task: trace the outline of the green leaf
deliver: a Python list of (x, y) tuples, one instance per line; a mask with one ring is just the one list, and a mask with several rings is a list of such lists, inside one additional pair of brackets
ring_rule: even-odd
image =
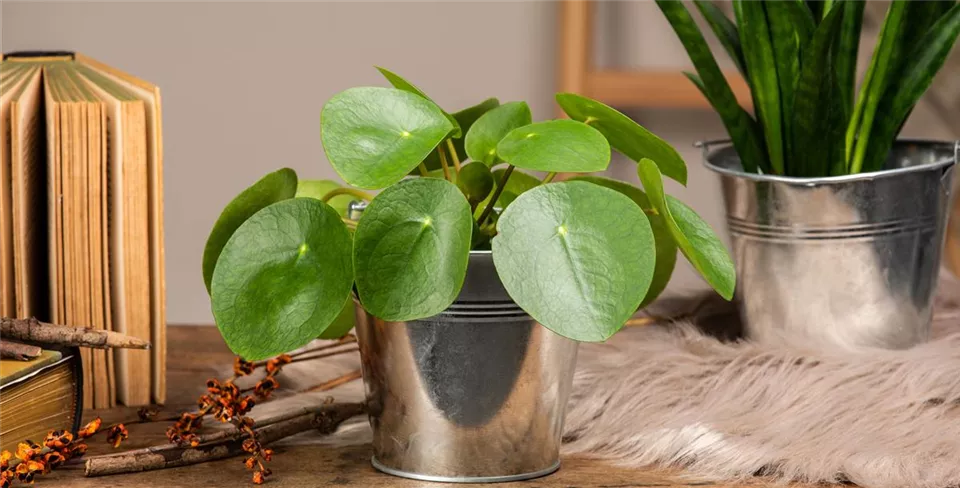
[(694, 0), (695, 4), (702, 15), (707, 21), (717, 38), (725, 48), (728, 54), (737, 67), (739, 71), (744, 78), (748, 77), (747, 71), (738, 30), (736, 26), (724, 13), (716, 4), (709, 0)]
[(600, 132), (586, 124), (574, 120), (562, 119), (531, 124), (515, 129), (506, 135), (497, 146), (497, 152), (502, 159), (519, 168), (553, 172), (581, 172), (585, 173), (605, 170), (610, 163), (610, 145)]
[(396, 89), (372, 87), (359, 87), (346, 90), (336, 95), (327, 102), (321, 114), (321, 138), (328, 160), (343, 180), (356, 187), (367, 189), (380, 189), (396, 183), (414, 169), (450, 132), (451, 126), (440, 109), (433, 103), (419, 96)]
[(776, 174), (783, 174), (785, 169), (784, 138), (778, 69), (773, 47), (770, 28), (765, 11), (765, 3), (757, 1), (735, 0), (737, 17), (754, 103), (754, 108), (763, 127), (763, 133), (771, 167)]
[[(519, 196), (527, 191), (541, 185), (541, 180), (534, 176), (515, 169), (509, 177), (503, 190), (495, 203), (495, 207), (501, 210), (505, 209)], [(495, 186), (499, 185), (506, 170), (504, 167), (493, 170)], [(479, 215), (489, 202), (493, 195), (491, 193), (486, 199), (477, 205), (477, 209), (475, 213), (475, 217), (479, 218)]]
[(225, 208), (214, 225), (206, 242), (202, 259), (202, 272), (205, 285), (209, 295), (211, 288), (211, 282), (217, 262), (224, 246), (237, 229), (248, 219), (258, 211), (274, 203), (294, 197), (298, 186), (296, 173), (292, 169), (284, 168), (268, 174), (234, 198)]
[(495, 186), (494, 177), (488, 166), (482, 162), (478, 161), (474, 161), (462, 167), (457, 179), (456, 183), (472, 207), (474, 208), (488, 197)]
[(784, 0), (763, 3), (767, 16), (776, 66), (776, 76), (778, 84), (782, 118), (782, 129), (784, 173), (791, 174), (792, 164), (791, 158), (793, 153), (792, 140), (794, 117), (793, 105), (800, 74), (800, 59), (802, 47), (805, 42), (801, 34), (802, 26), (796, 22), (796, 10), (806, 13), (807, 9), (794, 0)]
[(835, 63), (836, 73), (841, 91), (842, 103), (848, 120), (853, 110), (857, 79), (857, 63), (865, 6), (866, 2), (862, 0), (846, 0), (843, 13), (842, 27), (836, 45)]
[(334, 320), (318, 337), (321, 339), (331, 340), (343, 337), (353, 329), (355, 325), (355, 304), (352, 297), (349, 297), (340, 312)]
[(953, 7), (929, 29), (928, 33), (917, 42), (914, 50), (908, 55), (900, 76), (890, 85), (880, 105), (891, 109), (876, 121), (871, 136), (871, 145), (865, 156), (863, 170), (868, 171), (876, 171), (882, 168), (900, 128), (913, 108), (929, 87), (938, 71), (941, 69), (960, 33), (960, 4), (954, 3)]
[(657, 163), (663, 174), (685, 185), (687, 180), (687, 170), (685, 162), (675, 148), (622, 113), (598, 101), (570, 93), (556, 94), (556, 101), (570, 118), (585, 123), (599, 131), (606, 138), (610, 145), (634, 161), (638, 161), (644, 158), (652, 159)]
[(749, 172), (757, 172), (758, 168), (767, 173), (771, 172), (763, 147), (762, 137), (759, 133), (756, 123), (740, 105), (711, 52), (709, 47), (698, 27), (681, 1), (677, 0), (657, 0), (657, 3), (677, 34), (704, 83), (697, 85), (720, 116), (742, 161), (743, 168)]
[(227, 344), (234, 353), (250, 360), (260, 360), (301, 347), (317, 337), (335, 320), (350, 293), (353, 277), (350, 255), (350, 236), (340, 217), (332, 207), (312, 198), (297, 198), (282, 201), (260, 210), (237, 229), (224, 248), (213, 276), (211, 301), (216, 322)]
[(450, 182), (429, 178), (407, 179), (384, 190), (365, 209), (355, 232), (354, 251), (354, 267), (356, 274), (356, 284), (361, 302), (367, 311), (383, 320), (402, 321), (426, 318), (442, 312), (455, 300), (463, 284), (469, 255), (473, 222), (469, 205), (457, 187)]
[(803, 70), (798, 84), (793, 112), (793, 144), (794, 152), (791, 157), (793, 164), (791, 176), (825, 176), (845, 173), (845, 131), (846, 115), (844, 106), (840, 102), (842, 90), (837, 72), (832, 69), (835, 41), (839, 35), (843, 20), (844, 2), (831, 9), (827, 17), (821, 22), (803, 55)]
[[(453, 114), (464, 134), (468, 134), (471, 127), (482, 115), (500, 105), (498, 98), (490, 98), (478, 104), (464, 109)], [(438, 169), (442, 167), (438, 152), (439, 147), (433, 150), (423, 162), (428, 170)], [(452, 139), (453, 145), (457, 153), (457, 157), (462, 161), (466, 160), (468, 156), (465, 150), (465, 137)], [(410, 175), (415, 176), (419, 176), (419, 169), (411, 170)]]
[(476, 161), (482, 161), (490, 167), (501, 161), (496, 151), (497, 145), (508, 133), (517, 128), (531, 124), (532, 116), (528, 105), (524, 102), (509, 102), (489, 111), (478, 119), (467, 133), (465, 140), (465, 149), (470, 158)]
[[(298, 184), (295, 197), (305, 197), (314, 198), (320, 200), (331, 191), (343, 187), (338, 183), (331, 180), (301, 180)], [(335, 209), (341, 216), (346, 217), (349, 204), (357, 198), (349, 195), (339, 195), (332, 198), (326, 203)]]
[(851, 174), (860, 173), (870, 142), (873, 122), (882, 97), (893, 76), (891, 69), (894, 65), (894, 54), (903, 29), (904, 14), (907, 4), (907, 0), (894, 0), (889, 9), (880, 33), (878, 42), (862, 86), (846, 136), (847, 157)]
[(595, 176), (574, 176), (571, 180), (580, 180), (592, 183), (620, 192), (633, 200), (645, 213), (651, 226), (655, 242), (656, 258), (656, 263), (651, 284), (640, 306), (642, 308), (653, 302), (664, 290), (668, 284), (674, 270), (677, 258), (677, 247), (666, 221), (662, 215), (650, 212), (653, 208), (646, 194), (640, 189), (626, 182)]
[(498, 225), (499, 232), (492, 242), (494, 264), (507, 291), (514, 301), (540, 323), (557, 334), (579, 341), (603, 341), (613, 335), (638, 308), (649, 287), (655, 264), (654, 238), (648, 221), (634, 201), (617, 192), (585, 181), (572, 181), (543, 185), (523, 194), (501, 215)]
[(680, 250), (691, 264), (722, 297), (729, 300), (733, 297), (736, 281), (734, 265), (725, 247), (709, 226), (691, 209), (678, 200), (668, 196), (664, 193), (661, 176), (657, 167), (652, 161), (644, 160), (638, 164), (638, 174), (651, 203), (660, 215), (664, 217), (671, 233)]
[[(382, 67), (375, 67), (395, 88), (411, 93), (415, 94), (433, 103), (439, 107), (433, 100), (420, 89), (402, 77)], [(441, 109), (443, 114), (451, 124), (452, 128), (449, 134), (453, 139), (461, 138), (463, 133), (458, 121), (454, 116)]]

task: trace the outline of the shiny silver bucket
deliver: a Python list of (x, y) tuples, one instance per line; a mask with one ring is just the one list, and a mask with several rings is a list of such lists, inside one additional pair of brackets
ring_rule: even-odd
[(559, 453), (565, 409), (571, 389), (578, 343), (555, 334), (537, 323), (510, 299), (497, 276), (490, 251), (473, 251), (463, 289), (454, 304), (438, 316), (409, 322), (386, 322), (369, 315), (357, 304), (357, 327), (370, 423), (373, 429), (374, 467), (385, 473), (419, 480), (449, 482), (493, 482), (523, 480), (550, 474), (559, 468)]
[(927, 339), (932, 305), (952, 194), (952, 179), (960, 143), (903, 140), (895, 145), (885, 170), (873, 173), (821, 178), (796, 178), (744, 173), (734, 149), (728, 142), (702, 143), (707, 167), (720, 174), (734, 259), (738, 275), (737, 297), (746, 331), (750, 337), (763, 342), (802, 341), (811, 346), (839, 346), (845, 349), (868, 347), (904, 349)]

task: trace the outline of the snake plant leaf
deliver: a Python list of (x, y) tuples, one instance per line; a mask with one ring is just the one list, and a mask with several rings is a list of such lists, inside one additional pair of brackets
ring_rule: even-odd
[(380, 189), (398, 182), (420, 163), (450, 132), (451, 124), (436, 105), (422, 97), (397, 89), (373, 87), (357, 87), (340, 92), (327, 102), (321, 113), (321, 141), (331, 165), (344, 181), (356, 187), (367, 189)]
[(687, 180), (687, 171), (686, 164), (675, 148), (622, 113), (598, 101), (571, 93), (563, 93), (555, 95), (559, 105), (570, 118), (585, 123), (598, 130), (607, 140), (611, 146), (634, 161), (646, 158), (654, 160), (659, 166), (662, 173), (684, 185)]
[[(857, 173), (861, 172), (866, 153), (873, 137), (871, 132), (878, 107), (887, 87), (896, 75), (893, 71), (895, 52), (902, 33), (907, 4), (907, 0), (894, 0), (890, 6), (879, 36), (878, 42), (858, 97), (846, 136), (847, 156), (850, 173)], [(887, 113), (882, 116), (888, 117)]]
[[(332, 180), (300, 180), (297, 187), (296, 193), (295, 197), (305, 197), (314, 198), (320, 200), (331, 191), (343, 187), (340, 184)], [(333, 197), (326, 203), (332, 207), (343, 217), (347, 216), (349, 204), (357, 198), (349, 195), (339, 195)]]
[(352, 297), (348, 297), (343, 307), (340, 312), (334, 320), (317, 338), (328, 340), (338, 339), (346, 335), (355, 325), (355, 304)]
[(640, 306), (642, 308), (653, 302), (664, 290), (669, 282), (675, 268), (677, 257), (677, 247), (666, 221), (662, 215), (650, 212), (653, 208), (646, 194), (640, 189), (626, 182), (597, 176), (579, 175), (570, 179), (570, 181), (585, 181), (617, 191), (632, 199), (645, 213), (649, 221), (655, 241), (656, 262), (651, 283)]
[(779, 87), (782, 120), (783, 158), (785, 173), (791, 174), (792, 140), (794, 117), (793, 105), (795, 100), (795, 94), (800, 75), (801, 53), (807, 40), (802, 24), (797, 22), (798, 11), (805, 14), (809, 11), (796, 0), (775, 1), (763, 3), (767, 17), (776, 67), (776, 76)]
[(742, 0), (735, 0), (735, 9), (754, 102), (754, 108), (763, 127), (763, 133), (770, 163), (774, 173), (783, 175), (785, 167), (785, 154), (782, 110), (778, 72), (778, 67), (771, 36), (771, 30), (766, 13), (765, 2)]
[[(437, 105), (428, 95), (416, 86), (399, 75), (381, 67), (375, 67), (387, 80), (393, 87), (407, 92), (415, 94)], [(461, 138), (463, 133), (458, 121), (454, 116), (441, 109), (442, 113), (448, 120), (452, 127), (449, 136), (455, 139)]]
[(211, 288), (211, 282), (216, 265), (223, 248), (234, 233), (244, 222), (260, 210), (274, 203), (294, 197), (298, 187), (297, 176), (294, 170), (288, 168), (284, 168), (268, 174), (234, 198), (224, 209), (214, 225), (206, 242), (202, 259), (202, 272), (205, 286), (209, 295)]
[(843, 25), (845, 1), (830, 10), (826, 18), (821, 22), (803, 55), (803, 68), (797, 88), (793, 112), (792, 136), (794, 152), (790, 158), (793, 164), (791, 175), (800, 176), (819, 176), (845, 173), (845, 152), (846, 108), (840, 103), (828, 103), (824, 101), (839, 100), (842, 92), (837, 72), (832, 68), (834, 47)]
[(655, 163), (644, 159), (638, 166), (638, 174), (651, 203), (656, 210), (665, 220), (669, 230), (680, 250), (691, 264), (722, 297), (728, 300), (732, 299), (736, 282), (736, 275), (732, 260), (723, 244), (710, 227), (691, 209), (678, 200), (665, 194), (660, 173)]
[(743, 77), (747, 78), (748, 76), (739, 34), (737, 27), (716, 4), (709, 0), (694, 0), (696, 6), (711, 28), (717, 38), (721, 43)]
[(261, 360), (301, 347), (322, 334), (338, 315), (351, 291), (353, 273), (350, 256), (351, 243), (349, 234), (339, 215), (332, 207), (312, 198), (294, 198), (275, 203), (257, 212), (239, 227), (224, 247), (213, 277), (211, 299), (216, 322), (227, 344), (234, 353), (250, 360)]
[(492, 166), (501, 161), (496, 151), (498, 143), (509, 133), (515, 129), (532, 123), (532, 116), (529, 106), (524, 102), (509, 102), (489, 111), (483, 115), (472, 125), (465, 138), (465, 151), (472, 160), (484, 162), (487, 166)]
[(859, 51), (859, 47), (865, 8), (866, 0), (846, 0), (844, 7), (842, 25), (835, 49), (835, 59), (836, 73), (841, 91), (841, 99), (844, 109), (847, 114), (845, 118), (849, 121), (853, 109), (857, 80), (857, 63)]
[(610, 160), (610, 146), (606, 139), (597, 129), (578, 121), (566, 119), (561, 119), (530, 124), (513, 130), (502, 139), (497, 146), (496, 152), (503, 159), (516, 167), (525, 169), (552, 172), (577, 172), (586, 173), (606, 170)]
[(456, 186), (444, 180), (429, 178), (416, 178), (403, 181), (384, 190), (365, 209), (355, 232), (353, 260), (359, 297), (366, 311), (384, 320), (403, 321), (425, 318), (438, 314), (447, 308), (457, 297), (465, 277), (470, 248), (473, 223), (469, 204)]
[(456, 183), (458, 187), (467, 199), (468, 203), (474, 208), (488, 197), (495, 186), (494, 177), (488, 166), (482, 162), (478, 161), (474, 161), (462, 167), (457, 179)]
[(882, 169), (897, 133), (914, 106), (933, 81), (934, 77), (943, 65), (960, 33), (960, 3), (954, 3), (953, 7), (929, 29), (928, 33), (917, 42), (915, 49), (906, 57), (907, 61), (897, 82), (889, 87), (880, 106), (891, 107), (889, 111), (876, 121), (871, 138), (874, 141), (865, 156), (863, 170), (868, 171), (876, 171)]
[[(478, 104), (466, 108), (452, 114), (457, 121), (463, 133), (468, 134), (471, 127), (483, 114), (499, 106), (501, 102), (496, 98), (489, 98)], [(424, 159), (423, 163), (428, 170), (438, 169), (442, 167), (438, 152), (439, 146), (437, 147)], [(460, 161), (465, 161), (468, 156), (465, 149), (465, 137), (452, 139), (452, 144), (456, 150), (457, 156)], [(416, 168), (410, 172), (410, 175), (415, 176), (419, 175), (419, 169)]]
[(649, 287), (655, 264), (654, 237), (643, 211), (629, 198), (615, 191), (585, 181), (571, 181), (540, 186), (523, 194), (501, 215), (498, 225), (499, 232), (492, 242), (494, 264), (507, 292), (516, 303), (539, 322), (557, 334), (579, 341), (603, 341), (613, 335), (638, 308)]
[(699, 87), (721, 118), (741, 159), (744, 170), (752, 172), (762, 169), (766, 174), (771, 172), (763, 147), (763, 142), (756, 123), (740, 105), (711, 52), (709, 47), (689, 12), (680, 0), (657, 0), (657, 4), (677, 34), (703, 82)]

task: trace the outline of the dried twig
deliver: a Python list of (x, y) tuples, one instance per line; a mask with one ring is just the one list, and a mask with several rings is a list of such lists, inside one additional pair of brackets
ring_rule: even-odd
[(303, 392), (319, 392), (331, 390), (339, 386), (361, 378), (362, 376), (362, 371), (358, 369), (314, 386), (302, 391)]
[(40, 347), (14, 342), (7, 340), (0, 340), (0, 359), (12, 359), (22, 361), (27, 361), (39, 357), (42, 352)]
[[(245, 454), (243, 433), (235, 431), (228, 435), (224, 435), (222, 440), (195, 447), (182, 447), (175, 445), (164, 445), (120, 453), (88, 458), (85, 465), (85, 476), (94, 476), (137, 472), (196, 464)], [(364, 405), (357, 403), (342, 403), (325, 405), (290, 418), (254, 429), (258, 441), (265, 445), (310, 429), (316, 429), (322, 434), (326, 435), (335, 432), (341, 423), (364, 412)], [(258, 423), (268, 423), (267, 418)]]
[(0, 334), (8, 339), (31, 342), (68, 346), (79, 346), (104, 349), (115, 348), (149, 349), (150, 343), (141, 339), (110, 331), (98, 330), (45, 323), (32, 318), (26, 319), (0, 318)]

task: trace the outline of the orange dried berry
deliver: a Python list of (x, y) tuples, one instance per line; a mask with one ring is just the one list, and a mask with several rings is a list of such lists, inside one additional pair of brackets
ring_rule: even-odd
[(282, 366), (290, 363), (292, 359), (289, 355), (283, 354), (275, 358), (268, 360), (266, 367), (266, 371), (269, 376), (272, 376), (280, 372)]
[(49, 448), (56, 449), (62, 448), (70, 444), (73, 440), (73, 434), (67, 431), (60, 430), (58, 431), (53, 431), (48, 434), (44, 440), (44, 445)]
[(258, 450), (258, 446), (256, 440), (247, 438), (242, 444), (242, 449), (246, 452), (250, 453), (254, 453)]
[(18, 444), (17, 452), (16, 453), (16, 457), (22, 461), (30, 461), (35, 455), (39, 453), (39, 446), (37, 446), (30, 441), (26, 441)]
[(213, 394), (219, 394), (221, 389), (221, 383), (216, 379), (211, 378), (207, 380), (206, 386), (208, 391)]
[(52, 451), (43, 455), (43, 460), (47, 467), (51, 469), (56, 468), (63, 464), (67, 460), (60, 452), (56, 451)]
[(268, 376), (256, 384), (254, 388), (254, 394), (258, 397), (266, 399), (269, 398), (272, 392), (279, 387), (279, 383), (277, 379), (271, 376)]
[(84, 443), (75, 443), (68, 446), (69, 451), (69, 455), (64, 457), (71, 458), (83, 456), (86, 452), (88, 446)]
[(90, 422), (80, 430), (77, 434), (77, 439), (83, 439), (89, 437), (95, 434), (100, 428), (102, 424), (102, 419), (98, 417)]
[(0, 473), (0, 488), (9, 488), (12, 484), (13, 479), (15, 478), (15, 473), (11, 470), (5, 470)]
[(269, 462), (273, 459), (272, 458), (274, 451), (271, 449), (263, 449), (261, 453), (261, 455), (264, 459), (265, 461)]
[(241, 356), (236, 356), (235, 358), (233, 367), (234, 375), (239, 377), (242, 376), (246, 376), (251, 374), (255, 371), (256, 367), (254, 363), (249, 361), (244, 360)]
[(13, 454), (7, 450), (3, 450), (0, 454), (0, 469), (5, 470), (9, 467), (9, 461), (13, 458)]
[(256, 465), (256, 458), (254, 457), (250, 457), (245, 459), (244, 464), (247, 469), (251, 469), (252, 471)]
[(107, 434), (107, 441), (112, 444), (114, 448), (118, 448), (124, 440), (128, 439), (129, 435), (128, 431), (125, 426), (121, 423), (114, 426), (110, 428)]
[(260, 471), (255, 471), (252, 477), (252, 480), (254, 484), (259, 485), (263, 484), (265, 481), (265, 475)]

